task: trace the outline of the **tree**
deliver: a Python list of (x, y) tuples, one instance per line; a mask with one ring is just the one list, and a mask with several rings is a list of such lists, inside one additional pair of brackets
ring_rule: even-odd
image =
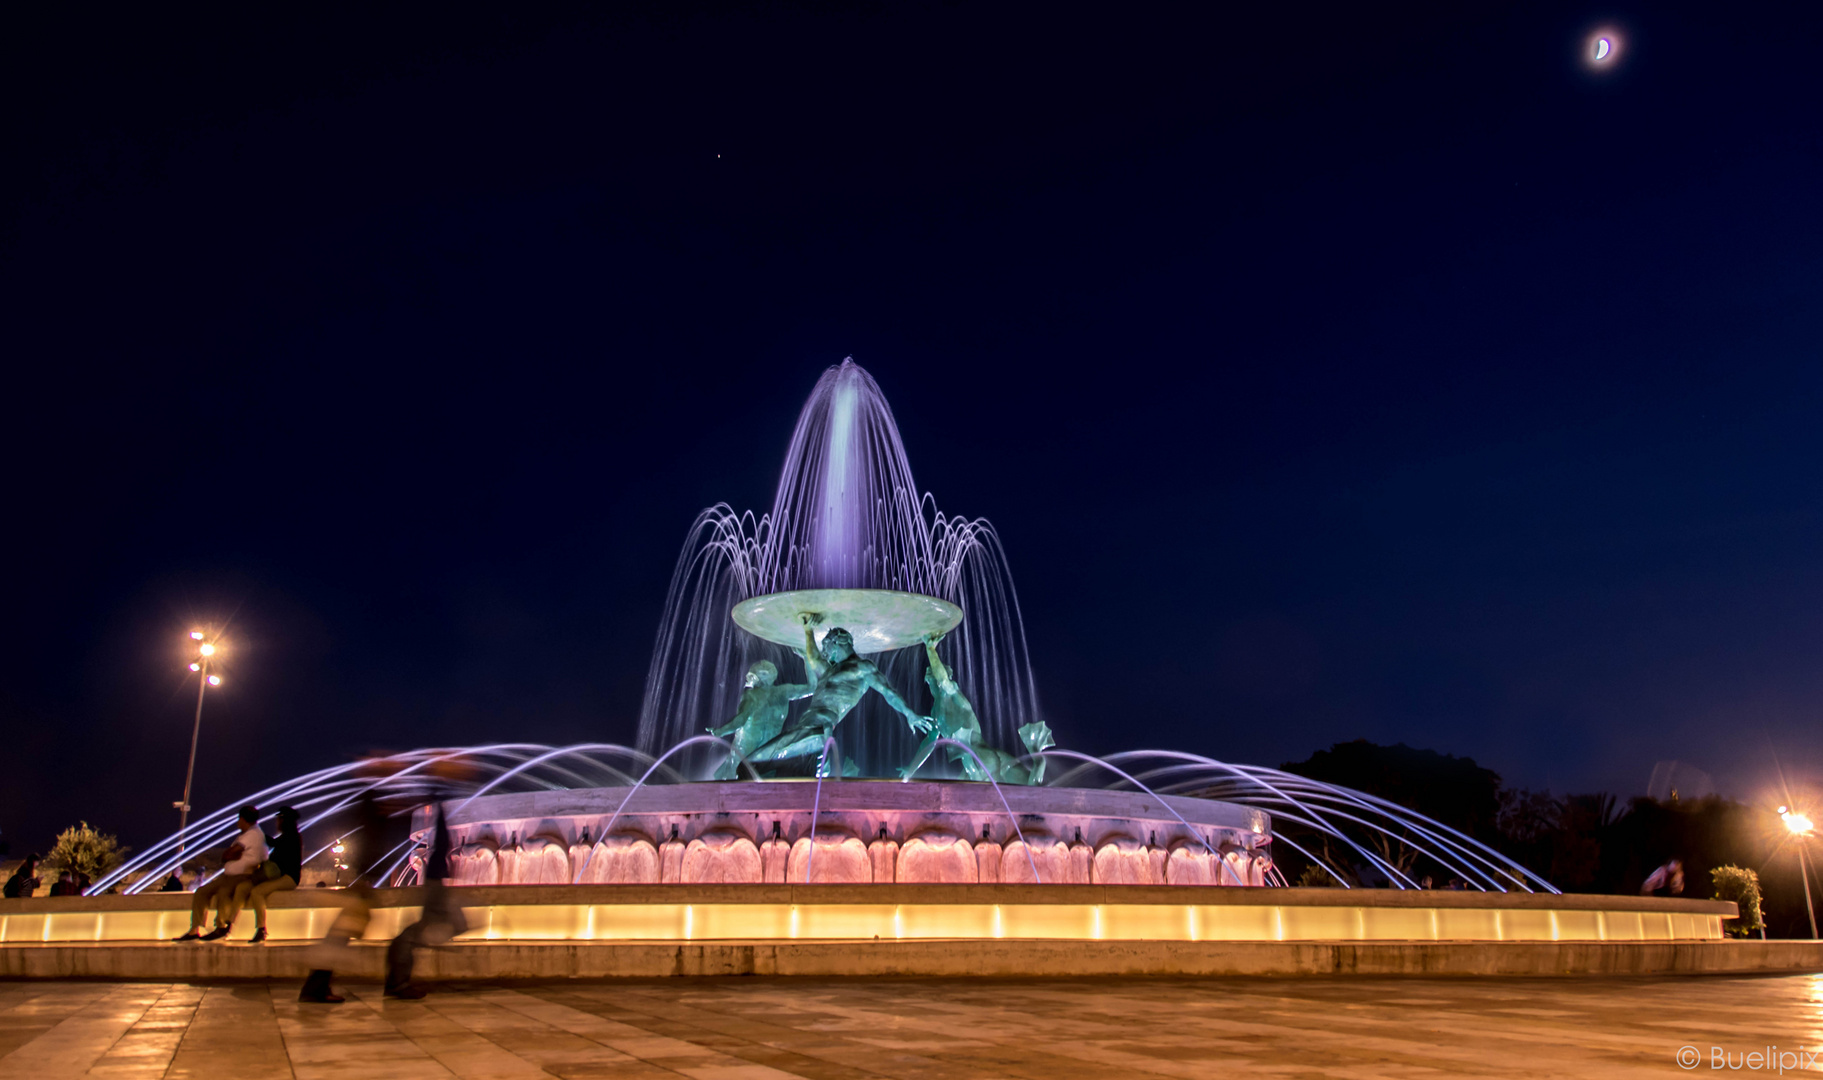
[(1740, 915), (1727, 930), (1733, 936), (1746, 937), (1753, 931), (1762, 928), (1761, 897), (1758, 874), (1753, 870), (1734, 866), (1718, 866), (1710, 871), (1715, 890), (1713, 899), (1736, 902)]
[(116, 835), (101, 833), (91, 827), (85, 820), (78, 825), (67, 829), (59, 835), (44, 861), (45, 865), (57, 871), (69, 870), (80, 878), (92, 881), (118, 866), (130, 849), (119, 844)]
[(1359, 739), (1316, 752), (1307, 761), (1283, 764), (1280, 768), (1315, 780), (1336, 784), (1381, 797), (1474, 836), (1492, 838), (1500, 811), (1501, 779), (1497, 773), (1479, 766), (1474, 760), (1398, 744), (1386, 746)]
[[(1306, 761), (1281, 765), (1285, 771), (1382, 798), (1476, 838), (1493, 839), (1500, 808), (1500, 777), (1471, 760), (1401, 745), (1385, 746), (1359, 739), (1316, 752)], [(1335, 824), (1346, 829), (1355, 842), (1407, 879), (1444, 873), (1442, 866), (1422, 853), (1435, 848), (1435, 843), (1401, 826), (1386, 830), (1352, 826), (1338, 816)], [(1327, 837), (1312, 834), (1308, 845), (1320, 848), (1323, 860), (1351, 886), (1383, 887), (1394, 883), (1386, 870), (1340, 844), (1331, 846)], [(1309, 832), (1281, 825), (1281, 831)]]

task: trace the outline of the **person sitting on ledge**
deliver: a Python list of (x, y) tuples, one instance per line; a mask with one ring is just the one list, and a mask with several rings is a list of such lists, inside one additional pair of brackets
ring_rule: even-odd
[(5, 883), (1, 894), (6, 898), (30, 898), (41, 884), (36, 874), (37, 866), (42, 857), (35, 853), (27, 856)]
[(255, 914), (256, 929), (249, 943), (260, 944), (267, 940), (267, 915), (269, 898), (274, 892), (294, 890), (302, 876), (302, 857), (297, 810), (287, 806), (276, 811), (276, 832), (266, 837), (271, 856), (236, 890), (233, 903), (225, 921), (230, 925), (243, 907), (250, 901)]
[[(241, 808), (238, 817), (241, 834), (225, 851), (223, 872), (206, 885), (199, 887), (193, 895), (191, 928), (174, 941), (216, 941), (228, 935), (235, 912), (233, 904), (236, 889), (244, 882), (250, 881), (253, 873), (267, 858), (267, 847), (264, 835), (258, 827), (258, 810), (250, 805)], [(217, 908), (215, 927), (205, 935), (201, 930), (211, 905)]]

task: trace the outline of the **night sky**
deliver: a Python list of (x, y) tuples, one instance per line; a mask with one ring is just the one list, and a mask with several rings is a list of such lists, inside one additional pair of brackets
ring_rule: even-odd
[[(0, 61), (7, 165), (0, 186), (0, 293), (9, 586), (0, 650), (0, 833), (19, 853), (82, 817), (140, 847), (175, 828), (194, 698), (183, 651), (192, 624), (230, 623), (227, 683), (206, 708), (195, 801), (201, 808), (368, 751), (501, 740), (630, 742), (665, 588), (692, 515), (714, 501), (765, 510), (798, 408), (822, 370), (852, 354), (893, 403), (916, 476), (946, 510), (991, 518), (1015, 572), (1045, 713), (1063, 746), (1095, 753), (1157, 745), (1273, 765), (1358, 736), (1470, 755), (1518, 786), (1641, 794), (1657, 761), (1685, 761), (1735, 798), (1773, 801), (1772, 773), (1823, 774), (1823, 303), (1823, 11), (1699, 3), (1607, 7), (1529, 2), (1439, 5), (808, 4), (751, 9), (675, 3), (489, 14), (147, 11), (126, 17), (53, 4), (10, 14)], [(1601, 73), (1580, 63), (1591, 31), (1616, 30), (1621, 55)]]

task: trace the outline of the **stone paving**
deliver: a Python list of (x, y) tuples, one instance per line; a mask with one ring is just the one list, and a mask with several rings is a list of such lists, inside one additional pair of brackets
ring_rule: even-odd
[(1744, 1055), (1775, 1045), (1789, 1054), (1823, 1048), (1823, 976), (1640, 979), (1092, 979), (1035, 981), (722, 979), (449, 986), (416, 1003), (384, 1000), (375, 985), (350, 984), (343, 1006), (300, 1005), (294, 983), (0, 982), (0, 1077), (56, 1077), (362, 1078), (691, 1077), (696, 1080), (1009, 1078), (1035, 1080), (1116, 1077), (1210, 1078), (1240, 1073), (1290, 1077), (1417, 1077), (1447, 1075), (1514, 1077), (1677, 1076), (1679, 1048), (1694, 1046), (1700, 1074), (1758, 1072)]

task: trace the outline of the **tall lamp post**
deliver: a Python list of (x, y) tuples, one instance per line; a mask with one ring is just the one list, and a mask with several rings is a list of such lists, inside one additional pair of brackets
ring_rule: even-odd
[(1808, 914), (1813, 941), (1818, 939), (1818, 929), (1810, 885), (1806, 854), (1808, 841), (1814, 834), (1814, 823), (1809, 816), (1782, 806), (1779, 810), (1780, 817), (1797, 844), (1800, 863), (1800, 872), (1803, 879)]
[(221, 685), (221, 677), (210, 670), (217, 652), (217, 644), (203, 630), (194, 630), (189, 634), (197, 653), (197, 658), (189, 664), (189, 670), (198, 674), (199, 683), (191, 745), (182, 800), (172, 805), (180, 811), (179, 851), (180, 857), (185, 850), (185, 835), (192, 791), (194, 769), (200, 734), (200, 723), (205, 692), (209, 687)]

